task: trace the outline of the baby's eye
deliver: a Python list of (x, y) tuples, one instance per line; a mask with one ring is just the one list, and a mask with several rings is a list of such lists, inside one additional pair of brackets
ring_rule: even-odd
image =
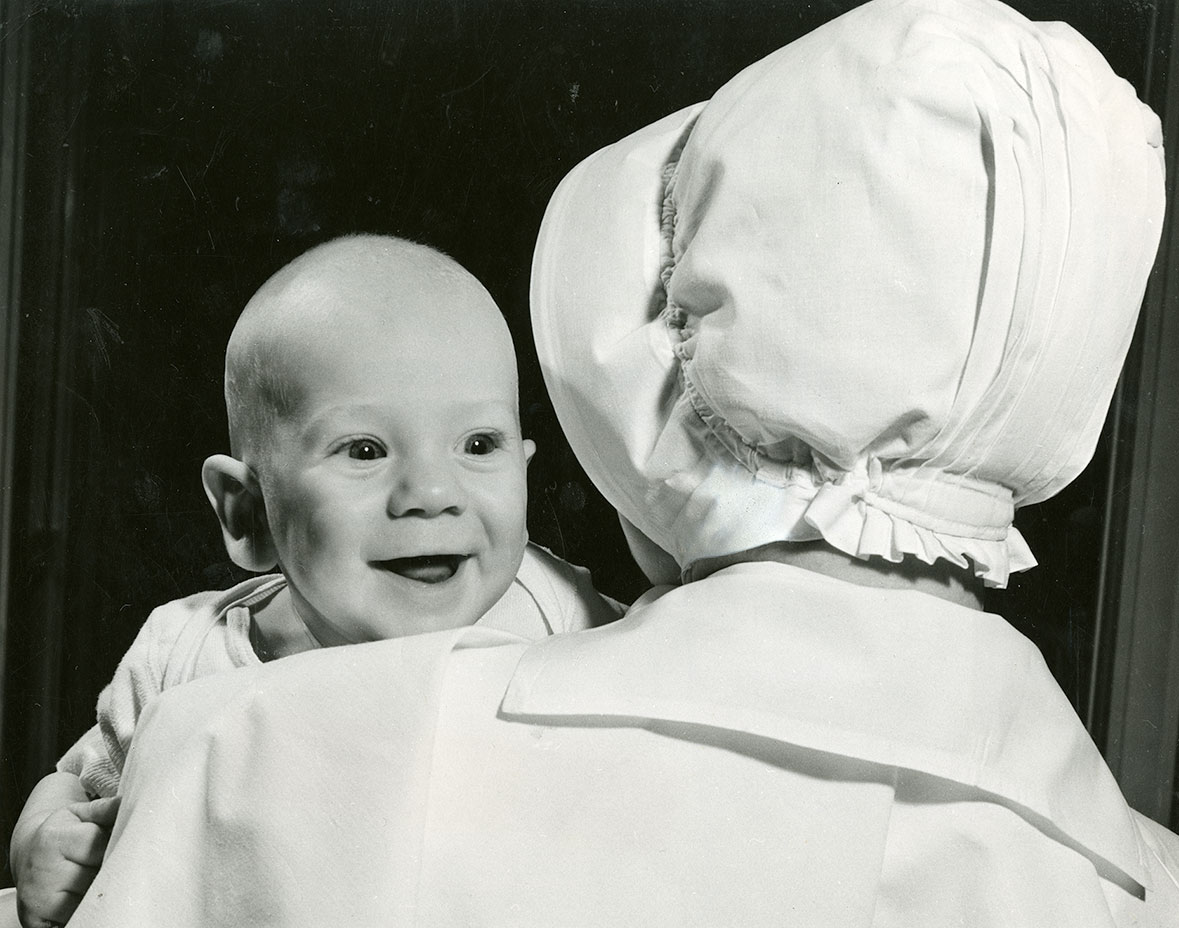
[(480, 456), (491, 454), (499, 447), (500, 443), (496, 435), (488, 433), (480, 433), (467, 438), (464, 445), (464, 453)]
[(385, 457), (385, 450), (379, 443), (370, 439), (356, 439), (349, 442), (344, 448), (349, 458), (365, 461), (373, 460)]

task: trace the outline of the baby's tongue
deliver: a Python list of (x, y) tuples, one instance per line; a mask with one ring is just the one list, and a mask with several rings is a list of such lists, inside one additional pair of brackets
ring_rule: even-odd
[(420, 582), (432, 584), (443, 582), (453, 576), (457, 568), (457, 560), (456, 556), (436, 555), (395, 559), (389, 563), (392, 570), (402, 576)]

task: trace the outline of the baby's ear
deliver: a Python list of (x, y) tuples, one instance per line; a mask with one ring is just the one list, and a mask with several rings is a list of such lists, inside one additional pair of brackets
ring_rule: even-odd
[(219, 454), (208, 457), (202, 468), (202, 481), (208, 498), (221, 524), (226, 550), (233, 562), (244, 569), (258, 573), (272, 570), (277, 562), (277, 554), (269, 528), (260, 486), (252, 468), (243, 462), (227, 455)]
[(536, 445), (534, 441), (530, 439), (523, 439), (523, 448), (526, 465), (530, 462), (536, 451)]

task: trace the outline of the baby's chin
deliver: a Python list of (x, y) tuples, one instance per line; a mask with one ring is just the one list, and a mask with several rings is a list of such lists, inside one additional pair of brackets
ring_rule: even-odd
[[(481, 596), (477, 602), (463, 603), (451, 608), (427, 609), (410, 607), (404, 610), (373, 609), (354, 619), (341, 622), (341, 629), (348, 642), (359, 643), (389, 640), (420, 634), (450, 630), (475, 625), (495, 604), (503, 594), (501, 593), (492, 600)], [(511, 580), (503, 586), (504, 592), (511, 584)]]
[(375, 621), (370, 619), (362, 623), (353, 623), (347, 634), (349, 639), (357, 643), (391, 640), (415, 635), (461, 628), (476, 624), (483, 613), (470, 609), (460, 609), (432, 613), (416, 612), (412, 614), (387, 616)]

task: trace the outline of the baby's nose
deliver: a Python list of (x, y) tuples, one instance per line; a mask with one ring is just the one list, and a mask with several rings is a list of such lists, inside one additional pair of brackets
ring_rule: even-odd
[(466, 497), (462, 484), (450, 463), (424, 454), (417, 454), (404, 459), (397, 468), (387, 503), (387, 511), (390, 517), (398, 518), (410, 516), (423, 517), (434, 517), (448, 512), (456, 514), (462, 512), (466, 504)]

